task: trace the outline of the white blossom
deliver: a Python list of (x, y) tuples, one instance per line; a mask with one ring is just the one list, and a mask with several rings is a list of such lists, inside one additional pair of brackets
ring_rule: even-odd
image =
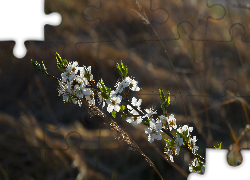
[(197, 140), (196, 141), (196, 136), (193, 136), (193, 138), (190, 138), (190, 142), (189, 140), (192, 152), (193, 153), (195, 153), (195, 150), (198, 150), (199, 147), (195, 144)]
[(150, 127), (146, 128), (145, 129), (145, 133), (148, 134), (149, 134), (148, 139), (148, 140), (151, 144), (154, 140), (155, 139), (160, 140), (162, 139), (162, 135), (161, 135), (160, 131), (162, 127), (162, 122), (161, 124), (160, 120), (154, 121), (153, 117), (151, 120), (150, 118)]
[(120, 111), (120, 107), (119, 105), (121, 101), (122, 97), (120, 95), (116, 96), (113, 95), (111, 98), (106, 100), (106, 101), (108, 105), (107, 110), (110, 114), (114, 109), (117, 113), (118, 112)]
[(167, 121), (167, 117), (163, 115), (161, 115), (160, 118), (161, 123), (166, 123)]
[(131, 125), (135, 126), (139, 125), (142, 121), (143, 120), (141, 116), (138, 116), (134, 115), (136, 116), (127, 117), (126, 120), (127, 122), (133, 124)]
[(127, 77), (126, 76), (125, 81), (129, 83), (129, 88), (133, 91), (140, 91), (140, 89), (137, 84), (139, 83), (133, 79), (129, 78), (131, 77)]
[[(169, 148), (168, 148), (163, 152), (167, 155), (165, 156), (168, 156), (168, 160), (169, 158), (171, 162), (175, 162), (174, 161), (171, 149)], [(168, 146), (168, 143), (166, 143), (166, 146)]]
[(189, 142), (190, 134), (193, 130), (193, 127), (189, 127), (186, 125), (183, 126), (178, 128), (177, 131), (183, 134), (184, 136), (184, 134), (188, 129), (188, 135), (187, 133), (188, 140)]
[(143, 118), (148, 117), (149, 119), (154, 115), (152, 114), (157, 114), (157, 109), (155, 112), (154, 109), (150, 109), (152, 108), (148, 109), (145, 109), (146, 113), (143, 117)]
[(177, 128), (176, 119), (175, 119), (173, 114), (171, 114), (167, 119), (169, 127), (170, 132), (172, 129), (172, 128), (175, 129)]
[(122, 92), (124, 88), (128, 87), (130, 83), (129, 84), (129, 80), (128, 82), (126, 78), (121, 82), (118, 82), (115, 87), (116, 87), (116, 91), (117, 93), (121, 93)]
[[(140, 106), (142, 101), (142, 99), (139, 99), (137, 102), (137, 100), (134, 96), (132, 99), (132, 103), (131, 104), (137, 108), (139, 110), (140, 110)], [(127, 107), (130, 111), (131, 114), (135, 115), (139, 115), (139, 113), (129, 105), (127, 105)]]
[(177, 134), (177, 138), (175, 140), (175, 146), (174, 144), (175, 151), (175, 155), (179, 155), (180, 147), (183, 143), (183, 138), (181, 138), (179, 134)]

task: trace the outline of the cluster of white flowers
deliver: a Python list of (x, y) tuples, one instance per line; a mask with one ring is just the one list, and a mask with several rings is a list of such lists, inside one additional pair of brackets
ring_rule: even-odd
[(196, 141), (196, 136), (191, 137), (190, 133), (193, 131), (193, 127), (188, 127), (187, 125), (177, 128), (176, 119), (175, 119), (173, 114), (172, 114), (167, 118), (166, 118), (163, 116), (161, 116), (161, 120), (162, 119), (168, 123), (168, 128), (171, 132), (173, 128), (174, 129), (177, 129), (175, 140), (170, 144), (170, 142), (166, 142), (165, 152), (164, 152), (169, 160), (171, 160), (171, 162), (174, 162), (173, 155), (174, 151), (175, 153), (175, 155), (179, 155), (180, 148), (183, 144), (187, 144), (188, 146), (194, 154), (195, 154), (199, 147), (195, 144), (197, 140)]
[[(82, 103), (79, 99), (83, 98), (83, 95), (89, 103), (95, 105), (94, 94), (94, 92), (90, 89), (92, 88), (86, 88), (86, 86), (90, 85), (88, 81), (93, 79), (93, 77), (91, 73), (91, 66), (87, 67), (89, 68), (83, 67), (78, 67), (78, 63), (76, 62), (72, 62), (74, 63), (69, 63), (67, 67), (63, 73), (61, 75), (61, 80), (59, 83), (59, 89), (58, 87), (59, 96), (63, 96), (63, 100), (67, 102), (68, 102), (70, 98), (74, 104), (79, 104), (80, 107)], [(89, 80), (87, 79), (86, 74), (87, 70), (91, 75)]]
[[(59, 89), (58, 87), (59, 96), (62, 96), (64, 101), (67, 102), (71, 99), (74, 104), (79, 104), (80, 107), (82, 103), (80, 99), (84, 97), (90, 104), (95, 105), (94, 91), (90, 88), (85, 87), (90, 85), (90, 81), (93, 80), (93, 76), (91, 73), (91, 66), (87, 67), (78, 67), (78, 62), (69, 62), (65, 70), (61, 75), (61, 79), (59, 83)], [(127, 77), (121, 82), (119, 82), (115, 85), (116, 89), (115, 91), (111, 91), (109, 99), (104, 99), (101, 95), (102, 91), (98, 92), (98, 98), (100, 103), (103, 102), (102, 109), (107, 102), (107, 106), (108, 104), (107, 110), (110, 114), (113, 110), (119, 113), (120, 109), (120, 105), (122, 97), (117, 94), (122, 92), (124, 88), (129, 87), (130, 90), (135, 91), (141, 91), (137, 84), (139, 83), (133, 79)], [(136, 99), (132, 99), (132, 104), (139, 107), (141, 103), (141, 99), (135, 104)], [(137, 118), (138, 124), (142, 121), (142, 118)], [(133, 109), (131, 112), (132, 115), (137, 115)], [(99, 81), (97, 85), (100, 89), (101, 85)], [(91, 74), (90, 75), (89, 80), (87, 77), (87, 73)], [(135, 125), (135, 123), (132, 124)]]
[(133, 79), (131, 79), (131, 78), (127, 76), (122, 82), (117, 82), (116, 86), (115, 84), (116, 89), (115, 91), (116, 93), (120, 93), (122, 92), (124, 88), (128, 87), (133, 91), (140, 91), (140, 89), (137, 84), (139, 83)]
[(159, 119), (155, 120), (152, 117), (150, 120), (150, 127), (146, 128), (145, 129), (145, 133), (148, 134), (149, 134), (148, 139), (148, 140), (151, 144), (154, 140), (154, 139), (161, 140), (162, 138), (161, 132), (162, 126), (162, 124), (160, 120)]
[[(185, 144), (192, 150), (192, 153), (194, 153), (198, 150), (198, 146), (196, 146), (196, 136), (191, 137), (190, 133), (193, 131), (193, 127), (188, 127), (187, 125), (177, 128), (176, 119), (172, 113), (168, 118), (164, 115), (159, 116), (159, 118), (154, 119), (153, 115), (157, 114), (157, 110), (151, 109), (145, 109), (146, 113), (142, 113), (141, 108), (142, 99), (137, 99), (133, 97), (130, 105), (127, 105), (128, 115), (126, 115), (126, 121), (134, 126), (136, 126), (142, 123), (144, 118), (147, 118), (148, 126), (145, 130), (145, 133), (148, 134), (148, 140), (151, 144), (155, 140), (162, 140), (162, 128), (168, 129), (170, 133), (173, 129), (177, 129), (175, 138), (171, 141), (167, 140), (165, 149), (166, 157), (172, 161), (170, 162), (174, 162), (173, 154), (179, 155), (180, 147)], [(91, 67), (79, 67), (77, 62), (68, 63), (68, 64), (64, 71), (61, 75), (58, 91), (60, 96), (62, 96), (65, 102), (71, 101), (75, 104), (83, 105), (82, 104), (81, 100), (84, 96), (90, 105), (95, 105), (95, 99), (94, 95), (95, 88), (91, 87), (92, 85), (93, 76), (91, 73)], [(106, 87), (102, 81), (97, 83), (96, 87), (100, 89), (96, 93), (98, 96), (99, 104), (100, 106), (102, 102), (102, 109), (107, 103), (107, 111), (110, 113), (116, 112), (120, 112), (121, 108), (122, 96), (118, 94), (123, 92), (124, 88), (134, 91), (140, 91), (140, 88), (138, 86), (138, 82), (128, 76), (124, 77), (122, 81), (116, 83), (115, 87), (116, 89), (111, 91)], [(198, 160), (194, 159), (193, 163), (189, 168), (190, 172), (195, 170), (192, 168), (199, 166)], [(202, 172), (205, 166), (206, 165), (202, 165)]]

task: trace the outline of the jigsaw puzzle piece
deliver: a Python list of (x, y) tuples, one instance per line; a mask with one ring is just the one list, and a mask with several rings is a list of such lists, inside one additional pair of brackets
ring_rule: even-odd
[(215, 149), (211, 149), (207, 148), (206, 151), (206, 166), (205, 173), (204, 175), (200, 175), (195, 173), (191, 173), (188, 177), (188, 180), (197, 180), (204, 179), (202, 180), (211, 179), (219, 179), (223, 178), (230, 179), (234, 179), (238, 178), (242, 179), (246, 179), (247, 175), (247, 170), (249, 166), (250, 152), (249, 150), (241, 150), (241, 153), (243, 157), (243, 160), (241, 165), (236, 167), (229, 166), (226, 160), (226, 156), (228, 151), (225, 149), (218, 149), (220, 150)]
[[(37, 40), (44, 41), (44, 30), (43, 28), (44, 24), (51, 24), (54, 26), (58, 25), (61, 21), (58, 13), (53, 13), (49, 15), (45, 15), (42, 8), (43, 4), (43, 0), (34, 1), (30, 0), (26, 0), (21, 2), (11, 0), (1, 4), (0, 12), (1, 12), (0, 16), (9, 18), (0, 18), (0, 22), (2, 25), (0, 39), (2, 41), (9, 41), (14, 39), (16, 42), (13, 51), (14, 55), (18, 58), (23, 58), (26, 54), (27, 51), (23, 43), (28, 40)], [(21, 6), (25, 8), (25, 9), (19, 7)], [(11, 15), (15, 14), (15, 16)], [(39, 21), (36, 20), (39, 19)], [(32, 24), (32, 26), (29, 25)]]

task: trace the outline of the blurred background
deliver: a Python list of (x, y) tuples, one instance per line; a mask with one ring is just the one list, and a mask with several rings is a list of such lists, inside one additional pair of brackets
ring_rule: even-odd
[[(142, 99), (142, 109), (154, 107), (160, 117), (161, 111), (158, 89), (162, 88), (164, 92), (171, 91), (171, 103), (168, 109), (168, 115), (174, 114), (178, 125), (188, 124), (194, 128), (192, 135), (197, 137), (198, 153), (205, 158), (205, 148), (212, 148), (222, 141), (222, 148), (229, 148), (228, 161), (230, 165), (237, 165), (237, 160), (243, 160), (238, 151), (243, 148), (249, 148), (249, 133), (244, 127), (249, 124), (250, 96), (249, 92), (250, 54), (248, 48), (250, 41), (249, 27), (250, 13), (247, 7), (248, 1), (198, 1), (194, 0), (186, 1), (177, 0), (173, 1), (152, 0), (138, 1), (148, 17), (151, 25), (146, 25), (140, 14), (141, 12), (134, 1), (108, 0), (94, 0), (90, 1), (82, 0), (65, 1), (45, 0), (45, 13), (59, 12), (62, 17), (62, 23), (57, 27), (45, 25), (45, 41), (26, 41), (25, 45), (28, 51), (26, 56), (22, 59), (16, 59), (12, 53), (14, 42), (0, 42), (0, 49), (0, 163), (0, 179), (104, 179), (160, 179), (142, 156), (136, 151), (131, 150), (128, 145), (115, 139), (116, 135), (104, 120), (97, 117), (89, 118), (86, 108), (71, 103), (63, 103), (62, 98), (58, 96), (56, 80), (46, 77), (30, 64), (30, 59), (40, 62), (44, 62), (50, 74), (60, 78), (60, 72), (56, 66), (55, 52), (59, 53), (63, 59), (70, 61), (78, 61), (80, 66), (91, 66), (92, 73), (96, 82), (102, 78), (106, 86), (113, 87), (119, 77), (115, 64), (122, 60), (129, 70), (128, 75), (134, 77), (138, 84), (143, 90), (139, 92), (131, 92), (130, 99), (134, 96), (138, 99)], [(164, 140), (148, 143), (144, 124), (134, 127), (118, 116), (115, 120), (123, 130), (127, 132), (143, 151), (152, 161), (164, 179), (185, 179), (188, 173), (188, 165), (194, 160), (185, 150), (181, 150), (180, 155), (174, 157), (175, 163), (171, 163), (164, 158)], [(178, 84), (180, 85), (183, 101), (180, 95)], [(235, 142), (240, 136), (239, 142), (234, 146)], [(176, 77), (171, 64), (172, 62), (176, 73)], [(162, 138), (169, 138), (166, 134)], [(103, 111), (108, 114), (105, 107)]]

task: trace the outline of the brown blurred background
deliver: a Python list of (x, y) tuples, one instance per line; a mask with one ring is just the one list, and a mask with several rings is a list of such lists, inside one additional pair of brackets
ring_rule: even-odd
[[(171, 91), (171, 104), (168, 110), (168, 114), (174, 114), (178, 125), (188, 124), (195, 128), (192, 134), (198, 138), (199, 154), (205, 157), (205, 147), (212, 148), (221, 142), (224, 149), (235, 143), (233, 137), (239, 137), (249, 122), (250, 99), (249, 88), (249, 53), (248, 46), (250, 41), (249, 30), (249, 11), (243, 1), (226, 1), (221, 1), (219, 5), (213, 6), (213, 2), (199, 1), (164, 1), (156, 0), (139, 1), (144, 9), (153, 27), (161, 39), (174, 66), (180, 86), (187, 114), (186, 118), (177, 82), (169, 59), (157, 36), (149, 25), (144, 24), (142, 18), (132, 10), (140, 12), (134, 1), (109, 0), (79, 1), (56, 1), (45, 1), (45, 13), (58, 12), (62, 17), (62, 23), (57, 27), (45, 25), (45, 42), (31, 41), (24, 42), (28, 51), (26, 56), (22, 59), (16, 59), (12, 53), (14, 42), (0, 42), (0, 124), (0, 179), (120, 179), (160, 179), (141, 155), (136, 151), (129, 150), (129, 146), (122, 142), (115, 140), (116, 134), (110, 130), (103, 120), (97, 117), (89, 118), (85, 107), (63, 102), (56, 89), (58, 84), (54, 79), (46, 77), (31, 65), (30, 59), (40, 62), (44, 61), (49, 73), (60, 78), (60, 72), (56, 66), (55, 51), (69, 61), (78, 61), (80, 66), (90, 66), (95, 80), (103, 79), (106, 86), (113, 87), (119, 77), (115, 64), (122, 60), (129, 69), (129, 76), (135, 77), (143, 91), (131, 92), (130, 97), (142, 98), (142, 109), (154, 106), (161, 116), (160, 101), (157, 90), (162, 87), (164, 92)], [(154, 148), (147, 140), (147, 136), (144, 132), (144, 124), (134, 128), (123, 119), (118, 117), (114, 120), (128, 133), (155, 165), (164, 179), (187, 179), (162, 157), (165, 141), (154, 141)], [(188, 173), (188, 164), (192, 162), (192, 157), (183, 149), (178, 156), (174, 156), (175, 162), (184, 172)], [(249, 148), (248, 138), (250, 133), (246, 132), (239, 143), (238, 148)], [(230, 156), (229, 163), (234, 166), (239, 158), (237, 153), (231, 149), (234, 156)], [(155, 147), (159, 148), (159, 154)]]

